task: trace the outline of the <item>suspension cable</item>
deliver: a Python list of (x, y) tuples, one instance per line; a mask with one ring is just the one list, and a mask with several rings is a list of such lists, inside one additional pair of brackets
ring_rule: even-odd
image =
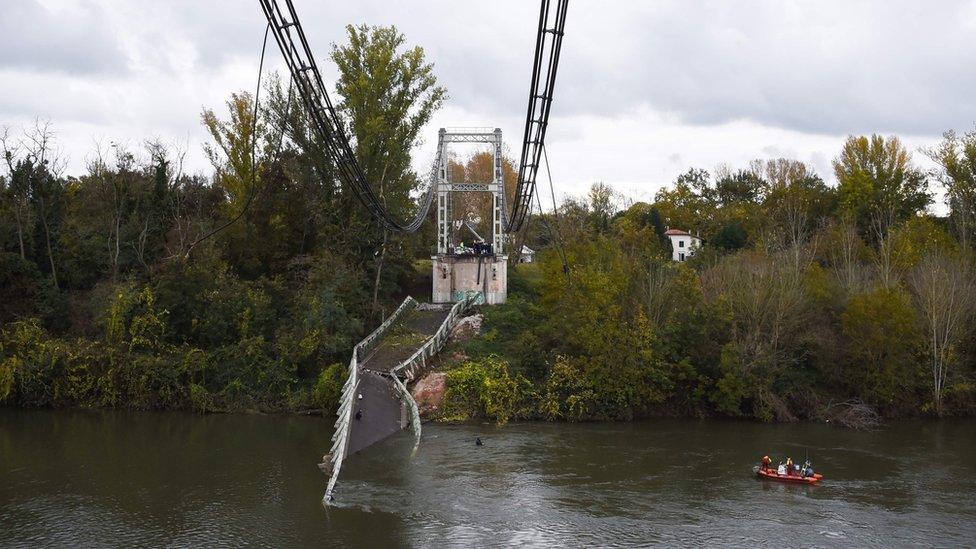
[[(330, 157), (334, 161), (339, 178), (376, 219), (386, 228), (395, 232), (414, 232), (422, 225), (433, 201), (434, 188), (433, 179), (413, 219), (405, 224), (396, 220), (372, 189), (354, 154), (340, 118), (330, 98), (292, 1), (284, 0), (286, 10), (275, 0), (260, 0), (266, 18), (293, 78), (298, 84), (298, 92), (306, 107), (314, 129), (322, 140)], [(540, 15), (518, 178), (510, 214), (505, 216), (505, 233), (518, 232), (530, 210), (550, 113), (569, 0), (541, 0)]]
[(284, 0), (285, 10), (277, 0), (260, 0), (263, 10), (292, 77), (298, 84), (298, 92), (305, 105), (313, 130), (324, 144), (329, 158), (334, 162), (339, 180), (384, 227), (394, 232), (414, 233), (423, 223), (433, 201), (434, 190), (433, 179), (412, 220), (404, 224), (396, 219), (373, 190), (356, 158), (337, 111), (331, 100), (296, 12), (292, 0)]
[[(526, 118), (516, 191), (506, 231), (518, 232), (530, 210), (540, 163), (540, 157), (544, 144), (552, 102), (569, 0), (542, 0)], [(555, 1), (555, 9), (551, 8)]]
[[(567, 255), (565, 251), (564, 242), (560, 233), (559, 228), (558, 210), (554, 193), (554, 188), (546, 148), (543, 144), (542, 150), (544, 163), (545, 162), (552, 202), (553, 220), (553, 224), (555, 227), (555, 241), (563, 266), (563, 270), (566, 275), (568, 281), (570, 278), (570, 270)], [(542, 211), (541, 200), (539, 204), (540, 214)], [(539, 199), (538, 192), (536, 192), (537, 202)]]
[[(256, 174), (257, 170), (256, 161), (257, 123), (260, 93), (267, 43), (271, 27), (270, 22), (266, 27), (261, 52), (253, 107), (252, 111), (251, 130), (251, 171), (250, 184), (247, 197), (244, 205), (234, 217), (195, 240), (189, 245), (183, 257), (188, 258), (196, 245), (222, 231), (240, 220), (248, 210), (253, 200), (256, 184)], [(281, 139), (279, 139), (279, 149), (281, 144)]]

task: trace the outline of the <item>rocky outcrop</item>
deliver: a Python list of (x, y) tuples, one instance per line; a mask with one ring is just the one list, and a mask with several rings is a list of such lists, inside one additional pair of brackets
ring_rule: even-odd
[(484, 317), (482, 314), (476, 314), (459, 319), (450, 334), (450, 341), (455, 343), (470, 339), (475, 336), (480, 334)]
[(416, 382), (411, 390), (411, 394), (417, 403), (421, 416), (429, 417), (437, 413), (443, 400), (446, 389), (446, 373), (442, 372), (433, 372), (426, 375)]

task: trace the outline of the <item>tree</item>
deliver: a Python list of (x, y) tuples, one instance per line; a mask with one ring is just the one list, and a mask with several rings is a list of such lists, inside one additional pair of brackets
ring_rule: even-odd
[(802, 162), (782, 158), (764, 162), (756, 160), (750, 165), (753, 170), (763, 174), (769, 184), (762, 204), (771, 222), (771, 230), (766, 235), (766, 244), (772, 248), (790, 250), (794, 264), (798, 268), (802, 261), (805, 249), (816, 230), (833, 211), (833, 193), (823, 180)]
[(842, 379), (855, 394), (864, 398), (874, 405), (883, 407), (892, 412), (909, 409), (911, 393), (916, 379), (915, 353), (918, 342), (918, 327), (910, 296), (898, 287), (888, 288), (880, 287), (868, 292), (854, 295), (841, 315), (842, 332), (847, 339), (845, 347), (848, 359), (842, 367)]
[(215, 170), (215, 182), (227, 193), (232, 207), (236, 210), (242, 209), (248, 200), (257, 190), (252, 187), (258, 182), (253, 149), (256, 138), (264, 133), (264, 122), (259, 120), (255, 125), (254, 108), (254, 97), (249, 93), (233, 94), (225, 103), (230, 115), (229, 120), (221, 120), (212, 109), (205, 109), (201, 118), (214, 143), (205, 145), (204, 150)]
[[(419, 177), (411, 171), (411, 150), (419, 141), (419, 134), (446, 97), (446, 90), (437, 84), (432, 64), (427, 62), (423, 48), (417, 46), (401, 51), (407, 39), (394, 27), (350, 26), (346, 27), (349, 42), (343, 46), (333, 45), (331, 56), (339, 72), (336, 88), (342, 99), (338, 106), (355, 140), (356, 157), (368, 181), (376, 190), (385, 207), (398, 215), (405, 216), (411, 203), (410, 193), (418, 185)], [(379, 288), (385, 259), (389, 249), (389, 233), (384, 229), (376, 258), (372, 310), (377, 313)]]
[[(452, 204), (455, 220), (467, 220), (471, 217), (482, 221), (478, 228), (483, 238), (489, 238), (488, 233), (491, 229), (492, 217), (492, 198), (490, 194), (479, 192), (455, 193), (452, 199)], [(494, 178), (494, 152), (482, 150), (469, 156), (463, 165), (452, 162), (450, 173), (453, 182), (482, 183), (491, 182)], [(514, 196), (514, 191), (517, 178), (517, 173), (515, 163), (511, 158), (503, 157), (502, 162), (503, 183), (509, 196)]]
[(668, 227), (691, 231), (699, 230), (712, 219), (715, 210), (715, 206), (710, 185), (710, 176), (707, 171), (693, 168), (679, 176), (671, 189), (663, 188), (655, 194), (655, 205)]
[(760, 202), (767, 187), (766, 181), (759, 175), (752, 171), (741, 170), (720, 178), (716, 181), (714, 193), (718, 204), (722, 206), (727, 206), (743, 204), (754, 204)]
[(935, 175), (946, 190), (946, 202), (950, 209), (950, 219), (953, 223), (957, 237), (964, 248), (971, 248), (976, 240), (976, 130), (968, 132), (961, 136), (950, 130), (944, 134), (942, 143), (926, 151), (927, 155), (940, 166)]
[(924, 210), (931, 202), (925, 175), (912, 164), (910, 155), (897, 137), (886, 138), (877, 134), (870, 136), (849, 136), (840, 154), (833, 162), (835, 174), (838, 180), (838, 190), (841, 209), (853, 218), (860, 229), (866, 233), (870, 231), (876, 242), (884, 238), (890, 228), (897, 222), (908, 218)]
[[(777, 257), (769, 257), (757, 252), (744, 252), (723, 258), (719, 263), (702, 273), (702, 285), (706, 300), (726, 307), (731, 318), (732, 334), (722, 358), (725, 379), (731, 377), (745, 382), (749, 388), (748, 395), (753, 399), (755, 416), (769, 418), (774, 413), (786, 420), (790, 417), (773, 385), (792, 367), (799, 363), (802, 351), (803, 326), (811, 319), (812, 302), (801, 278), (791, 274), (792, 264)], [(723, 395), (717, 395), (721, 401), (728, 401)]]
[(18, 169), (19, 159), (19, 154), (21, 146), (12, 142), (8, 129), (4, 128), (3, 133), (0, 137), (0, 144), (9, 176), (3, 197), (9, 201), (14, 215), (19, 252), (22, 260), (27, 258), (27, 244), (25, 240), (29, 238), (30, 214), (29, 202), (30, 190), (30, 183), (24, 172), (22, 164)]
[(594, 234), (604, 234), (608, 232), (612, 216), (616, 213), (617, 209), (615, 203), (616, 195), (611, 187), (605, 183), (601, 182), (597, 182), (592, 184), (588, 193), (588, 205), (590, 213), (590, 222), (591, 228)]
[(741, 220), (734, 220), (721, 227), (717, 233), (711, 240), (711, 244), (719, 249), (729, 251), (734, 251), (745, 247), (748, 243), (748, 235), (744, 228)]
[(842, 218), (841, 220), (828, 224), (823, 231), (824, 235), (822, 239), (827, 250), (826, 258), (843, 288), (849, 293), (855, 293), (860, 287), (863, 280), (862, 271), (862, 260), (867, 254), (866, 246), (853, 222), (848, 218)]
[(972, 324), (972, 319), (976, 309), (976, 274), (968, 262), (943, 255), (928, 254), (910, 276), (910, 285), (921, 315), (925, 332), (932, 376), (933, 401), (936, 413), (941, 415), (943, 411), (943, 396), (950, 373), (960, 363), (959, 348)]

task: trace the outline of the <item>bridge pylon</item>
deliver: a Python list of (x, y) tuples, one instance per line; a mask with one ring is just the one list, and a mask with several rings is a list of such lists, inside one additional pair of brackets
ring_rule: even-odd
[[(465, 299), (472, 291), (478, 296), (477, 303), (500, 304), (507, 300), (507, 256), (504, 252), (507, 209), (503, 171), (502, 129), (476, 128), (440, 128), (439, 133), (437, 174), (434, 182), (437, 202), (437, 253), (432, 256), (432, 302), (437, 303), (453, 303)], [(450, 180), (450, 145), (459, 143), (485, 143), (493, 146), (493, 175), (491, 181), (457, 183)], [(483, 238), (469, 220), (454, 220), (453, 199), (454, 193), (490, 193), (492, 198), (490, 236)], [(457, 232), (466, 228), (472, 233), (471, 245), (464, 245)]]

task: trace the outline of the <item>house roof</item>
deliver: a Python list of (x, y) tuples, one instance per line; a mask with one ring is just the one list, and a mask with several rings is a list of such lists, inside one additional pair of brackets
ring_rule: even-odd
[(667, 236), (692, 236), (687, 232), (682, 230), (674, 229), (670, 229), (665, 232), (666, 237)]
[(527, 245), (523, 245), (521, 251), (522, 254), (530, 254), (534, 253), (534, 250), (530, 249)]

